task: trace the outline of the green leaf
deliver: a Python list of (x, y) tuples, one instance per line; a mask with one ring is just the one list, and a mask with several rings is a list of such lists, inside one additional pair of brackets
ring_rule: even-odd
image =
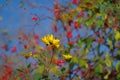
[(120, 72), (120, 61), (116, 64), (116, 68), (117, 72)]
[(87, 45), (88, 49), (91, 45), (92, 41), (93, 40), (89, 38), (86, 40)]
[(95, 68), (94, 71), (96, 75), (98, 75), (102, 73), (103, 73), (103, 68), (102, 64), (98, 64)]
[(27, 68), (30, 68), (31, 66), (31, 64), (29, 64), (28, 63)]
[(110, 47), (110, 49), (114, 49), (113, 48), (112, 40), (108, 39), (108, 44)]
[(93, 14), (91, 10), (89, 10), (88, 13), (89, 16), (93, 16), (91, 15)]
[(71, 62), (75, 63), (79, 62), (78, 61), (77, 57), (72, 57)]
[(42, 78), (42, 74), (34, 74), (33, 78), (35, 79), (33, 80), (40, 80)]
[(58, 66), (52, 66), (49, 71), (50, 72), (53, 74), (57, 73), (59, 70), (58, 71)]
[(20, 72), (24, 72), (24, 71), (20, 69), (15, 69)]
[(97, 20), (96, 22), (97, 26), (102, 26), (103, 25), (103, 21), (101, 20)]
[(74, 47), (74, 46), (70, 44), (68, 45), (69, 49), (75, 48)]
[(46, 57), (49, 56), (44, 52), (40, 52), (39, 54)]
[(118, 73), (116, 77), (117, 80), (120, 80), (120, 73)]
[(108, 67), (111, 67), (112, 65), (112, 63), (110, 59), (106, 59), (105, 62)]
[(111, 72), (108, 68), (107, 72), (108, 72), (104, 77), (105, 80), (108, 79), (109, 76)]
[(64, 67), (60, 70), (63, 72), (67, 69)]
[(105, 57), (107, 59), (111, 58), (110, 57), (110, 53), (107, 53)]
[(79, 40), (77, 40), (77, 45), (80, 47), (82, 47), (84, 43), (83, 44), (83, 40), (82, 42), (79, 38)]
[(53, 75), (58, 78), (58, 77), (63, 75), (64, 74), (60, 71), (58, 71)]
[(35, 73), (43, 73), (44, 69), (44, 65), (39, 65), (38, 68), (35, 69)]
[(77, 21), (79, 25), (82, 21), (82, 18), (78, 18)]
[(93, 20), (89, 20), (85, 22), (85, 24), (87, 27), (91, 27), (92, 23), (93, 25)]
[(105, 61), (104, 61), (107, 66), (110, 67), (112, 66), (112, 62), (110, 58), (110, 53), (107, 53), (105, 57)]
[(82, 67), (88, 68), (88, 65), (86, 61), (84, 60), (78, 60), (78, 64), (81, 68)]

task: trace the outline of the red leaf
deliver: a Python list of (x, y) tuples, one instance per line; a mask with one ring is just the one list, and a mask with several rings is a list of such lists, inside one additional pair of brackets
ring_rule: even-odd
[(33, 16), (32, 19), (33, 21), (37, 21), (39, 19), (37, 17)]
[(68, 28), (69, 27), (65, 25), (64, 27), (63, 25), (64, 30), (67, 30)]
[(109, 16), (106, 16), (105, 20), (108, 20), (109, 18)]
[(9, 64), (12, 65), (13, 63), (14, 62), (10, 61)]
[(74, 28), (79, 28), (79, 26), (78, 22), (74, 22)]
[(1, 47), (5, 50), (9, 49), (8, 48), (6, 44), (5, 44)]
[(54, 26), (53, 29), (54, 32), (57, 32), (58, 30), (57, 26)]
[(39, 35), (35, 35), (34, 38), (35, 40), (39, 39)]
[(68, 39), (69, 38), (72, 38), (73, 37), (72, 32), (73, 31), (69, 30), (66, 35)]
[(84, 76), (85, 74), (84, 70), (83, 72), (82, 70), (80, 73), (81, 76)]
[(98, 35), (99, 33), (100, 32), (96, 31), (95, 34)]
[(81, 17), (84, 17), (85, 15), (84, 11), (81, 11), (80, 14)]
[(106, 23), (104, 24), (105, 28), (108, 28), (110, 26)]
[(12, 70), (13, 69), (9, 66), (7, 66), (5, 65), (4, 67), (7, 72), (11, 72)]
[(78, 68), (73, 71), (75, 72), (79, 72), (79, 69)]
[(24, 49), (27, 49), (29, 47), (26, 45), (24, 45)]
[(64, 60), (59, 60), (58, 63), (64, 63), (66, 61)]
[(12, 53), (16, 52), (17, 50), (15, 45), (11, 50)]
[(113, 29), (117, 29), (119, 27), (115, 25), (112, 26)]
[(120, 46), (116, 45), (115, 48), (120, 48)]
[(62, 63), (58, 63), (59, 67), (62, 67)]
[(70, 45), (74, 45), (76, 43), (73, 41), (69, 41), (68, 44)]
[(99, 38), (98, 41), (99, 43), (103, 43), (103, 39), (101, 38)]
[(80, 38), (80, 34), (77, 35), (77, 40), (81, 39)]
[(23, 71), (27, 74), (29, 74), (29, 70), (27, 69), (26, 69)]
[(72, 0), (73, 5), (74, 4), (77, 4), (77, 0)]
[(107, 11), (107, 12), (108, 17), (111, 13), (111, 11)]
[(54, 8), (54, 14), (56, 15), (60, 10), (60, 8), (56, 8), (55, 10)]
[(52, 63), (57, 64), (58, 64), (58, 60), (57, 62), (56, 60)]

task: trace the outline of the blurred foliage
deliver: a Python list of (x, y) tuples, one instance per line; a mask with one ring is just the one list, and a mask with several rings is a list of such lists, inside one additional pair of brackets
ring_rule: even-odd
[[(74, 80), (119, 80), (120, 78), (120, 23), (120, 0), (70, 0), (72, 1), (67, 1), (66, 5), (62, 4), (61, 5), (59, 1), (54, 1), (54, 9), (50, 9), (54, 15), (54, 21), (53, 19), (54, 25), (53, 34), (46, 35), (43, 37), (39, 37), (33, 30), (33, 35), (30, 31), (31, 34), (27, 33), (24, 33), (24, 29), (23, 31), (22, 29), (18, 35), (18, 39), (19, 45), (16, 45), (9, 49), (9, 46), (5, 44), (1, 46), (1, 50), (6, 51), (10, 51), (11, 55), (8, 55), (4, 54), (0, 55), (0, 80), (58, 80), (56, 79), (63, 80), (67, 80), (65, 79)], [(39, 22), (39, 17), (36, 16), (31, 18), (36, 24), (38, 20)], [(22, 9), (25, 3), (24, 1), (20, 1), (19, 6)], [(3, 30), (4, 35), (9, 35), (6, 30)], [(18, 51), (20, 45), (21, 46), (23, 47)], [(40, 46), (42, 45), (39, 43), (44, 43), (44, 46)], [(0, 21), (2, 21), (2, 17), (0, 17)], [(7, 0), (8, 3), (12, 0)], [(32, 4), (33, 7), (37, 7), (34, 5)], [(73, 32), (77, 32), (74, 35)], [(81, 35), (80, 31), (82, 31)]]

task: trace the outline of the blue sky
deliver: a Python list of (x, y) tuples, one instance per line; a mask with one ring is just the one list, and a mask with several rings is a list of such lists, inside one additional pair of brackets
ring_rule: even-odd
[[(38, 5), (36, 6), (42, 5), (44, 6), (51, 7), (52, 9), (53, 5), (49, 0), (28, 0), (29, 1), (27, 4), (27, 2), (24, 1), (28, 1), (26, 0), (22, 0), (26, 3), (24, 3), (22, 4), (24, 8), (26, 8), (26, 10), (24, 10), (24, 9), (19, 7), (20, 3), (21, 0), (9, 0), (9, 2), (6, 2), (6, 0), (0, 0), (0, 17), (2, 17), (2, 21), (0, 21), (0, 30), (5, 29), (13, 35), (15, 33), (16, 35), (16, 31), (17, 32), (19, 28), (21, 28), (27, 31), (29, 31), (32, 27), (33, 25), (34, 27), (35, 22), (31, 19), (34, 14), (34, 13), (38, 15), (52, 15), (49, 11), (44, 8), (39, 9), (41, 8), (36, 9), (38, 8), (33, 8), (29, 6), (28, 7), (28, 3), (32, 3), (33, 4)], [(41, 21), (40, 20), (39, 25), (36, 26), (36, 32), (40, 34), (43, 34), (43, 32), (45, 33), (50, 32), (50, 27), (49, 27), (51, 24), (51, 20), (47, 19)], [(33, 14), (31, 14), (32, 12)]]
[[(17, 39), (17, 34), (20, 28), (24, 29), (26, 32), (30, 32), (32, 29), (32, 28), (36, 22), (32, 20), (32, 16), (36, 16), (33, 14), (42, 15), (53, 16), (53, 13), (49, 11), (44, 8), (33, 8), (28, 5), (30, 3), (34, 4), (38, 6), (42, 5), (45, 6), (46, 6), (53, 9), (53, 0), (9, 0), (5, 1), (7, 0), (0, 0), (0, 19), (1, 17), (0, 24), (0, 46), (4, 44), (8, 44), (9, 48), (11, 48), (15, 45), (19, 46)], [(52, 26), (52, 20), (48, 19), (45, 19), (39, 22), (38, 23), (40, 24), (35, 27), (35, 31), (38, 35), (43, 36), (43, 35), (51, 33), (51, 27), (49, 26)], [(109, 49), (103, 45), (102, 44), (100, 48), (101, 52), (104, 51), (106, 52), (104, 53), (108, 53), (109, 51)], [(11, 42), (10, 42), (8, 38), (6, 38), (3, 34), (4, 30), (5, 31), (9, 34)], [(80, 29), (79, 31), (82, 36), (86, 35), (83, 33), (85, 33), (85, 29)], [(61, 5), (62, 4), (66, 4), (65, 5), (67, 4), (62, 1), (68, 1), (66, 0), (60, 0)], [(76, 35), (76, 31), (74, 29), (73, 34)], [(90, 31), (89, 35), (92, 34), (92, 35), (95, 33), (91, 32)], [(2, 51), (0, 48), (0, 54), (5, 51)], [(11, 52), (7, 51), (9, 52), (4, 52), (8, 54)], [(90, 53), (90, 58), (93, 57)], [(20, 5), (23, 5), (21, 9), (20, 6)], [(25, 2), (25, 1), (29, 1), (30, 2)], [(24, 2), (22, 3), (21, 1), (22, 1)], [(116, 64), (115, 62), (114, 66)], [(8, 2), (6, 1), (10, 1)], [(41, 15), (40, 17), (42, 17)]]
[[(2, 20), (0, 20), (0, 40), (1, 38), (0, 44), (9, 43), (9, 47), (11, 47), (16, 44), (18, 43), (17, 40), (17, 35), (20, 28), (25, 30), (27, 33), (31, 33), (32, 29), (32, 27), (37, 23), (31, 19), (33, 18), (32, 17), (36, 15), (39, 15), (40, 19), (43, 16), (53, 16), (53, 13), (44, 8), (35, 8), (30, 6), (32, 3), (32, 5), (36, 5), (38, 7), (42, 5), (43, 6), (45, 6), (52, 9), (54, 8), (53, 5), (54, 5), (53, 0), (0, 0), (0, 18), (1, 16)], [(39, 23), (40, 24), (35, 26), (35, 30), (36, 34), (41, 35), (39, 36), (43, 36), (43, 35), (51, 33), (52, 20), (48, 19), (44, 19), (44, 20), (39, 21)], [(12, 40), (12, 42), (9, 42), (9, 39), (7, 38), (3, 35), (3, 31), (6, 31), (9, 35), (10, 40)], [(85, 33), (85, 28), (82, 29), (81, 29), (77, 32), (80, 32), (81, 36), (87, 35)], [(61, 4), (65, 4), (66, 6), (66, 2), (64, 2), (68, 0), (61, 0), (60, 2)], [(103, 45), (101, 48), (101, 52), (103, 50), (104, 52), (105, 48)], [(76, 30), (75, 31), (74, 29), (73, 34), (76, 35)], [(93, 34), (92, 32), (88, 34)]]
[[(35, 26), (36, 22), (37, 21), (33, 21), (32, 18), (34, 16), (39, 15), (40, 19), (43, 16), (53, 16), (53, 13), (49, 11), (45, 8), (34, 8), (28, 5), (31, 4), (35, 4), (37, 6), (45, 6), (53, 9), (53, 4), (55, 3), (51, 2), (54, 0), (0, 0), (0, 46), (2, 46), (4, 44), (8, 44), (9, 49), (10, 48), (14, 46), (14, 45), (18, 45), (18, 41), (17, 38), (18, 38), (17, 36), (19, 29), (23, 29), (26, 33), (31, 33), (32, 29), (32, 27), (36, 26), (35, 27), (35, 30), (36, 34), (40, 35), (38, 36), (42, 36), (44, 35), (52, 32), (51, 30), (52, 20), (48, 19), (44, 19), (37, 22), (38, 24), (39, 22), (39, 24)], [(6, 35), (8, 36), (2, 35), (6, 32), (9, 35)], [(6, 52), (4, 53), (10, 53), (8, 52), (10, 51)]]

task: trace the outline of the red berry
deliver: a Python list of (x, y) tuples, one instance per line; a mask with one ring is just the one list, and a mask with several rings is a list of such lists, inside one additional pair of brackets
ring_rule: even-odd
[(64, 63), (66, 61), (62, 60), (59, 60), (58, 63)]
[(83, 17), (85, 16), (85, 14), (82, 10), (80, 15), (82, 16), (80, 17)]
[(81, 39), (80, 38), (80, 34), (77, 35), (77, 40)]
[(74, 4), (77, 4), (77, 0), (72, 0), (73, 5)]
[(17, 50), (15, 45), (11, 50), (12, 53), (16, 52)]
[(24, 49), (27, 49), (29, 47), (26, 45), (24, 45)]
[(75, 42), (73, 41), (69, 41), (68, 44), (70, 45), (74, 45)]
[(59, 67), (62, 67), (62, 63), (58, 63)]
[(66, 35), (68, 39), (69, 38), (72, 38), (73, 37), (72, 32), (73, 31), (69, 30)]
[(5, 50), (7, 50), (7, 45), (5, 44), (1, 47)]
[(79, 26), (78, 22), (74, 22), (74, 28), (79, 28)]
[(56, 60), (52, 63), (57, 64), (58, 64), (58, 60), (57, 62)]
[(103, 43), (103, 39), (101, 38), (99, 38), (98, 41), (99, 43)]
[(106, 28), (110, 27), (109, 26), (106, 22), (104, 26), (106, 27), (104, 28)]
[(39, 39), (39, 37), (40, 36), (36, 35), (34, 37), (35, 40)]
[(75, 72), (79, 72), (79, 69), (78, 68), (73, 71)]
[(54, 15), (56, 15), (60, 10), (61, 9), (58, 8), (54, 9)]
[(83, 76), (85, 75), (85, 72), (83, 71), (81, 71), (80, 75)]
[(100, 32), (96, 31), (95, 34), (98, 35), (99, 33)]
[(37, 21), (39, 19), (37, 17), (33, 16), (32, 19), (33, 21)]

